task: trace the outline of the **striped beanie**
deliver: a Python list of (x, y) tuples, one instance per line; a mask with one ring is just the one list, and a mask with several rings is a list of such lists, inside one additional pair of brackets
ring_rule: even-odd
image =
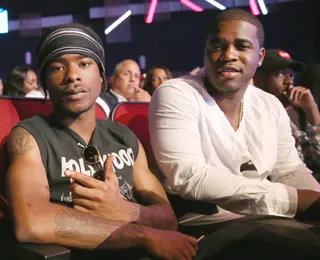
[(44, 34), (40, 40), (37, 50), (38, 64), (40, 75), (40, 79), (43, 85), (45, 85), (46, 68), (52, 61), (61, 56), (67, 54), (79, 54), (93, 59), (98, 64), (101, 74), (105, 72), (105, 55), (102, 41), (98, 35), (89, 27), (79, 24), (74, 23), (72, 24), (66, 24), (51, 28), (48, 32)]

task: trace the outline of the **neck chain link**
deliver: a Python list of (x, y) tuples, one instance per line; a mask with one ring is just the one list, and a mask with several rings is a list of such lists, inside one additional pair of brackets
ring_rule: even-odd
[(244, 100), (242, 97), (240, 105), (240, 118), (239, 123), (242, 121), (244, 113)]

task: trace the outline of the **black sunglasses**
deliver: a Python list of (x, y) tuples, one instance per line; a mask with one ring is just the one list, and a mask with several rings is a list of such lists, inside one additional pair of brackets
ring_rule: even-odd
[[(93, 177), (96, 179), (103, 181), (105, 181), (105, 177), (104, 168), (100, 160), (101, 156), (100, 157), (100, 153), (97, 147), (92, 145), (88, 145), (82, 152), (81, 154), (84, 160), (88, 165), (92, 166), (95, 172), (94, 171)], [(128, 200), (127, 199), (121, 192), (121, 189), (120, 191), (121, 195), (124, 200)]]
[(88, 145), (81, 153), (82, 157), (87, 164), (93, 167), (94, 171), (93, 177), (96, 179), (103, 181), (105, 181), (105, 176), (103, 166), (100, 160), (101, 156), (99, 151), (96, 147), (92, 145)]

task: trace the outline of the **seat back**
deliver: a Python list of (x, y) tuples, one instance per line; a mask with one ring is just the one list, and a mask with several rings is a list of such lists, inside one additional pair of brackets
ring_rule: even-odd
[(127, 102), (122, 102), (117, 105), (114, 108), (111, 112), (111, 120), (122, 124), (128, 127), (131, 131), (135, 133), (135, 134), (142, 144), (148, 156), (151, 151), (149, 131), (148, 122), (148, 111), (149, 103)]
[(18, 113), (20, 120), (23, 120), (39, 114), (42, 115), (49, 115), (52, 111), (52, 105), (51, 101), (47, 100), (38, 99), (30, 98), (15, 98), (11, 100), (14, 107), (15, 107)]
[[(50, 100), (46, 100), (35, 98), (11, 98), (12, 102), (18, 113), (20, 120), (26, 119), (36, 115), (49, 115), (52, 111), (52, 103)], [(107, 118), (104, 112), (100, 106), (96, 103), (96, 117), (98, 118), (105, 119)]]
[(156, 176), (159, 180), (163, 183), (164, 178), (156, 163), (156, 161), (152, 149), (150, 141), (150, 137), (148, 121), (148, 114), (149, 102), (121, 102), (113, 108), (110, 114), (110, 119), (126, 126), (135, 134), (141, 143), (145, 150), (148, 162), (149, 168)]
[(20, 120), (17, 111), (13, 105), (11, 99), (0, 99), (0, 219), (2, 218), (7, 210), (7, 203), (3, 196), (4, 192), (4, 175), (7, 165), (6, 155), (5, 150), (5, 143), (8, 136), (11, 130)]

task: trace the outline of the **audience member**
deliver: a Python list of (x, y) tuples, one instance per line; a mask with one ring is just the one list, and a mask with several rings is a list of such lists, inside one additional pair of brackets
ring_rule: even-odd
[[(109, 120), (95, 119), (95, 101), (101, 91), (101, 86), (105, 83), (104, 50), (101, 40), (97, 34), (89, 28), (79, 24), (67, 24), (49, 29), (41, 38), (37, 51), (40, 76), (44, 89), (49, 91), (53, 106), (53, 112), (49, 117), (38, 116), (22, 121), (12, 130), (8, 142), (8, 149), (10, 161), (7, 178), (8, 197), (12, 213), (15, 233), (18, 240), (24, 242), (56, 243), (75, 248), (96, 249), (103, 253), (103, 259), (136, 259), (148, 253), (159, 259), (191, 259), (196, 253), (198, 240), (174, 231), (177, 227), (176, 220), (163, 188), (148, 168), (144, 150), (134, 134), (125, 127)], [(139, 248), (144, 252), (129, 251), (120, 251), (120, 249)], [(104, 169), (102, 163), (105, 159)]]
[(28, 93), (33, 90), (38, 90), (39, 88), (38, 83), (38, 79), (36, 74), (31, 68), (27, 67), (17, 67), (13, 69), (6, 82), (4, 90), (4, 95), (10, 96), (21, 97), (25, 96)]
[(254, 85), (275, 96), (280, 100), (286, 109), (290, 118), (290, 124), (293, 135), (295, 139), (295, 143), (300, 159), (305, 162), (309, 168), (320, 173), (320, 116), (318, 108), (310, 89), (300, 86), (294, 86), (296, 73), (302, 72), (305, 69), (303, 63), (293, 60), (287, 52), (282, 50), (272, 49), (274, 50), (267, 50), (266, 55), (261, 67), (257, 71), (254, 77)]
[(140, 78), (141, 74), (139, 66), (135, 61), (131, 60), (124, 60), (117, 64), (114, 70), (113, 74), (111, 78), (111, 86), (104, 92), (102, 92), (101, 97), (107, 104), (111, 110), (117, 103), (126, 101), (149, 102), (151, 98), (149, 94), (144, 90), (140, 88)]
[(190, 75), (164, 82), (153, 94), (149, 110), (149, 122), (152, 147), (159, 166), (167, 178), (171, 188), (185, 198), (216, 203), (219, 207), (219, 213), (212, 215), (212, 219), (223, 219), (222, 214), (226, 215), (225, 219), (230, 219), (231, 214), (277, 216), (290, 218), (308, 212), (309, 208), (318, 207), (318, 217), (320, 212), (319, 208), (320, 186), (304, 163), (299, 158), (291, 132), (288, 115), (281, 103), (273, 96), (249, 84), (258, 66), (262, 64), (265, 53), (263, 46), (264, 38), (264, 29), (258, 18), (245, 10), (231, 9), (222, 12), (216, 16), (209, 29), (205, 49), (205, 69), (206, 75), (202, 77)]
[(319, 108), (320, 106), (320, 62), (313, 64), (312, 65), (307, 67), (307, 68), (302, 74), (299, 80), (299, 85), (305, 86), (305, 87), (310, 89), (313, 95), (318, 106)]
[(153, 67), (147, 72), (146, 77), (144, 83), (144, 89), (147, 90), (150, 95), (152, 95), (152, 94), (157, 87), (164, 82), (169, 79), (172, 79), (173, 77), (169, 69), (163, 66), (158, 65)]

